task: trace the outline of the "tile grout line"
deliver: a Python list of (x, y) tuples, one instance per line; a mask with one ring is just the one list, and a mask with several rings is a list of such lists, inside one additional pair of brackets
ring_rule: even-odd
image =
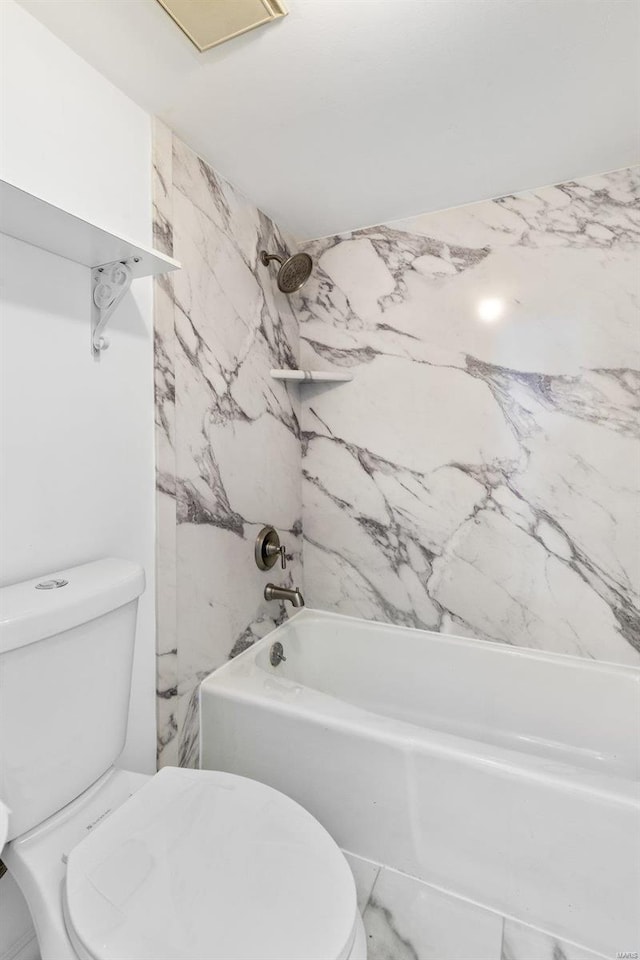
[(498, 960), (506, 960), (506, 956), (504, 952), (505, 939), (505, 935), (506, 917), (502, 914), (501, 925), (501, 932), (500, 943), (499, 956)]
[(373, 882), (365, 905), (362, 912), (364, 917), (364, 915), (371, 902), (374, 892), (382, 871), (383, 867), (382, 865), (378, 865), (375, 877)]

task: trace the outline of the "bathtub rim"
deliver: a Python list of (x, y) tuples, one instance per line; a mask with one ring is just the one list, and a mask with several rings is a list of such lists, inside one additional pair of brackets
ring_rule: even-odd
[[(345, 730), (354, 735), (376, 738), (394, 748), (407, 752), (418, 751), (442, 757), (454, 757), (484, 772), (491, 769), (498, 775), (509, 778), (522, 777), (536, 783), (598, 798), (607, 802), (640, 811), (640, 780), (590, 769), (582, 766), (448, 733), (379, 714), (299, 682), (268, 672), (257, 661), (257, 657), (273, 643), (276, 635), (300, 616), (306, 620), (320, 612), (321, 618), (357, 620), (368, 626), (372, 621), (304, 609), (208, 675), (199, 684), (198, 707), (200, 729), (203, 729), (203, 696), (217, 696), (229, 701), (257, 705), (266, 711), (317, 723), (321, 717), (323, 726), (336, 730)], [(264, 692), (264, 678), (270, 678), (295, 698), (281, 699)], [(582, 658), (564, 654), (543, 653), (543, 658), (554, 661), (560, 658), (581, 666)], [(478, 641), (468, 638), (458, 638), (468, 645), (480, 643), (490, 647), (497, 646), (491, 641)], [(521, 649), (506, 644), (503, 652), (518, 654)], [(611, 663), (616, 672), (637, 669)], [(201, 766), (204, 737), (200, 736), (199, 756)], [(421, 631), (446, 641), (450, 636)], [(585, 665), (599, 667), (600, 661), (585, 660)], [(322, 709), (323, 704), (329, 704), (331, 709)], [(390, 625), (373, 623), (383, 628)]]
[(234, 662), (252, 650), (260, 643), (299, 619), (311, 622), (315, 617), (320, 621), (347, 621), (365, 626), (377, 632), (389, 629), (407, 634), (426, 634), (434, 641), (444, 644), (450, 642), (474, 649), (479, 646), (487, 650), (527, 659), (536, 659), (546, 662), (566, 662), (582, 669), (593, 670), (604, 669), (605, 673), (628, 674), (640, 685), (640, 654), (637, 665), (595, 659), (578, 655), (545, 650), (538, 648), (521, 646), (500, 640), (487, 640), (450, 633), (446, 633), (419, 627), (392, 624), (385, 621), (374, 621), (359, 617), (306, 607), (291, 613), (286, 620), (228, 662)]

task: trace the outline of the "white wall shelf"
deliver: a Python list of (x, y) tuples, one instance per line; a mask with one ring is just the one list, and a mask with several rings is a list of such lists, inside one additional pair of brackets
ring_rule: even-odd
[(271, 377), (276, 380), (297, 382), (302, 383), (330, 383), (349, 382), (353, 380), (353, 374), (349, 373), (340, 373), (309, 370), (281, 369), (272, 369), (270, 372)]
[(96, 357), (109, 345), (104, 332), (107, 323), (134, 279), (161, 274), (180, 268), (180, 263), (167, 255), (114, 234), (93, 223), (84, 220), (5, 181), (0, 180), (0, 232), (90, 268), (92, 273), (92, 350)]

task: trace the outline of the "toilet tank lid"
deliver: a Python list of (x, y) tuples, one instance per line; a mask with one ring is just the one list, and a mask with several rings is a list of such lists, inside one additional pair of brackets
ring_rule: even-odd
[(93, 562), (61, 570), (26, 581), (0, 588), (0, 654), (60, 633), (112, 611), (137, 598), (145, 588), (144, 570), (139, 564), (123, 559), (105, 558)]

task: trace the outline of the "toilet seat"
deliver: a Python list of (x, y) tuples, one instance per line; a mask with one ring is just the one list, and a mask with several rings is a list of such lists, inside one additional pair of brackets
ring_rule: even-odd
[(70, 938), (81, 960), (195, 960), (347, 960), (354, 940), (358, 917), (354, 882), (344, 855), (324, 828), (295, 801), (260, 783), (227, 773), (164, 768), (69, 852), (64, 897), (65, 919)]

